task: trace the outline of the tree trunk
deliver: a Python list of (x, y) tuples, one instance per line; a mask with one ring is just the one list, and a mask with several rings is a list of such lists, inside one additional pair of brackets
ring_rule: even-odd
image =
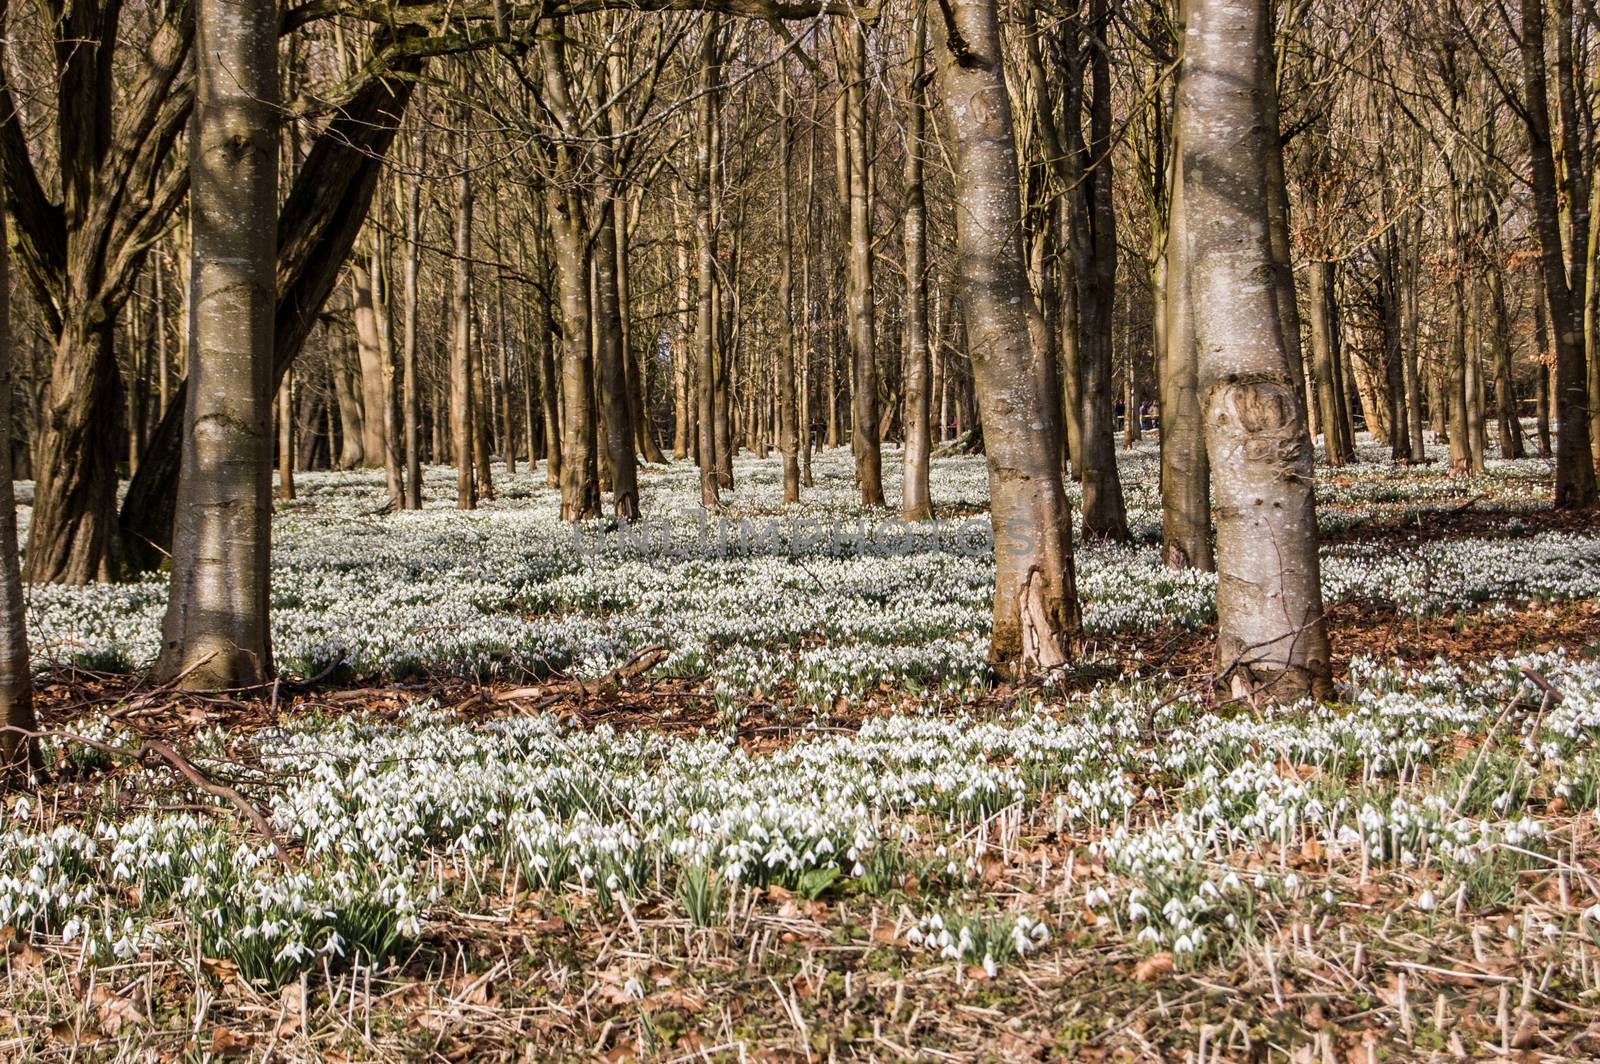
[(420, 510), (423, 503), (421, 447), (421, 385), (418, 361), (418, 336), (420, 252), (421, 176), (418, 172), (410, 179), (406, 203), (405, 231), (406, 253), (403, 277), (403, 295), (405, 302), (402, 332), (402, 386), (405, 460), (405, 509)]
[(595, 207), (600, 213), (599, 226), (593, 246), (596, 301), (594, 309), (597, 339), (595, 360), (603, 426), (614, 499), (614, 513), (619, 520), (632, 522), (640, 516), (634, 429), (625, 364), (619, 302), (615, 199), (601, 198)]
[(284, 500), (295, 499), (294, 470), (294, 413), (292, 397), (294, 375), (289, 373), (284, 375), (278, 389), (278, 471), (279, 475), (278, 498)]
[(92, 307), (74, 307), (57, 338), (47, 387), (44, 417), (40, 420), (34, 465), (36, 486), (23, 574), (27, 581), (84, 584), (111, 577), (114, 566), (110, 554), (116, 515), (116, 426), (120, 420), (120, 379), (113, 352), (112, 318), (97, 319)]
[[(1214, 571), (1215, 561), (1211, 538), (1210, 477), (1198, 387), (1198, 359), (1190, 303), (1187, 221), (1182, 145), (1177, 132), (1183, 124), (1177, 117), (1171, 166), (1165, 278), (1165, 341), (1160, 351), (1159, 382), (1161, 485), (1163, 528), (1163, 561), (1169, 568)], [(1181, 107), (1175, 107), (1175, 115), (1181, 115)]]
[(367, 263), (355, 262), (350, 267), (353, 316), (357, 345), (362, 419), (361, 448), (363, 467), (374, 468), (382, 467), (386, 446), (383, 430), (383, 396), (382, 359), (377, 331), (374, 289), (375, 281)]
[(10, 253), (5, 241), (0, 239), (0, 729), (0, 773), (0, 782), (13, 771), (38, 761), (35, 742), (20, 733), (37, 730), (33, 699), (22, 576), (19, 563), (17, 519), (14, 494), (12, 449), (13, 427), (13, 339), (10, 327)]
[(990, 658), (996, 667), (1023, 678), (1064, 665), (1079, 629), (1068, 506), (1062, 484), (1058, 429), (1059, 397), (1042, 389), (1041, 353), (1033, 349), (1028, 317), (1036, 312), (1028, 285), (1020, 235), (1020, 197), (1010, 104), (1004, 80), (995, 0), (950, 0), (939, 32), (937, 71), (950, 122), (957, 199), (965, 208), (956, 212), (956, 244), (968, 341), (985, 438), (995, 543), (996, 579)]
[(1551, 439), (1551, 399), (1553, 366), (1550, 361), (1551, 350), (1542, 280), (1536, 276), (1534, 299), (1536, 356), (1534, 366), (1536, 381), (1536, 428), (1539, 458), (1549, 458), (1552, 452)]
[(869, 181), (868, 122), (866, 99), (865, 32), (863, 24), (856, 20), (846, 32), (848, 64), (849, 273), (848, 298), (853, 378), (852, 409), (852, 437), (855, 453), (857, 482), (864, 507), (885, 506), (881, 474), (881, 451), (877, 428), (879, 421), (871, 218), (872, 204)]
[(1081, 451), (1073, 451), (1073, 462), (1082, 479), (1083, 534), (1087, 538), (1122, 540), (1130, 539), (1116, 458), (1112, 384), (1113, 320), (1117, 250), (1111, 149), (1112, 111), (1107, 35), (1110, 16), (1106, 0), (1089, 0), (1089, 133), (1086, 141), (1081, 134), (1081, 106), (1069, 109), (1068, 149), (1079, 160), (1077, 171), (1081, 176), (1068, 214), (1077, 288), (1077, 352), (1081, 383), (1082, 432)]
[(691, 290), (692, 269), (691, 260), (694, 237), (692, 230), (682, 222), (678, 196), (671, 201), (676, 261), (676, 315), (677, 331), (672, 343), (674, 415), (673, 460), (684, 460), (690, 456), (694, 429), (691, 360), (695, 356), (694, 323), (696, 312)]
[(473, 460), (473, 385), (471, 361), (472, 324), (471, 317), (471, 275), (473, 192), (468, 168), (463, 166), (455, 181), (457, 198), (454, 239), (453, 288), (451, 316), (453, 325), (450, 352), (449, 414), (451, 439), (457, 475), (457, 508), (465, 510), (476, 508), (477, 496)]
[(697, 151), (693, 209), (697, 255), (697, 319), (695, 329), (697, 352), (698, 453), (702, 506), (710, 510), (719, 509), (719, 449), (725, 444), (724, 436), (717, 431), (718, 412), (716, 329), (718, 315), (716, 271), (716, 229), (712, 215), (712, 182), (717, 174), (715, 124), (719, 121), (720, 61), (718, 42), (721, 21), (713, 14), (707, 18), (702, 35), (696, 145)]
[(1352, 458), (1342, 429), (1343, 421), (1339, 414), (1333, 333), (1336, 310), (1334, 291), (1334, 265), (1327, 261), (1313, 261), (1308, 268), (1313, 373), (1316, 385), (1318, 415), (1328, 464), (1338, 467), (1348, 464)]
[(792, 129), (787, 71), (780, 66), (778, 103), (779, 195), (780, 260), (777, 311), (780, 330), (777, 367), (779, 439), (784, 482), (784, 504), (799, 503), (800, 482), (798, 417), (795, 381), (795, 350), (797, 342), (792, 298), (794, 241), (790, 189), (792, 181)]
[(1189, 287), (1207, 446), (1217, 499), (1218, 680), (1229, 680), (1240, 693), (1289, 701), (1309, 693), (1320, 698), (1331, 686), (1329, 651), (1321, 599), (1313, 477), (1313, 448), (1299, 405), (1301, 373), (1289, 355), (1285, 317), (1274, 288), (1259, 281), (1274, 274), (1269, 217), (1270, 156), (1279, 151), (1273, 125), (1266, 0), (1190, 0), (1178, 112), (1188, 254), (1183, 284)]
[(906, 295), (905, 300), (905, 326), (907, 342), (905, 381), (905, 422), (902, 485), (902, 519), (909, 521), (927, 520), (933, 516), (929, 487), (930, 437), (929, 348), (927, 318), (926, 213), (923, 182), (923, 143), (926, 122), (924, 22), (921, 13), (913, 21), (911, 46), (913, 55), (910, 77), (906, 140), (907, 152), (904, 226)]
[(1455, 252), (1449, 287), (1451, 318), (1450, 348), (1448, 353), (1446, 402), (1448, 422), (1449, 452), (1449, 476), (1468, 476), (1472, 472), (1468, 417), (1467, 334), (1468, 330), (1464, 267), (1465, 242), (1460, 217), (1459, 195), (1452, 197), (1451, 230)]
[[(1587, 252), (1587, 196), (1574, 195), (1574, 183), (1586, 180), (1581, 167), (1571, 172), (1577, 147), (1571, 135), (1563, 139), (1571, 234), (1574, 263), (1563, 263), (1562, 209), (1553, 154), (1545, 70), (1545, 0), (1522, 0), (1521, 50), (1527, 99), (1523, 112), (1530, 147), (1534, 221), (1540, 244), (1540, 263), (1555, 346), (1557, 431), (1554, 503), (1557, 508), (1587, 509), (1596, 503), (1596, 477), (1591, 445), (1581, 300), (1584, 290), (1584, 259)], [(1565, 31), (1570, 28), (1571, 0), (1557, 0)], [(1571, 78), (1571, 53), (1565, 55), (1565, 78)], [(1570, 50), (1569, 33), (1561, 33), (1563, 51)]]
[(393, 276), (387, 234), (376, 233), (371, 261), (372, 290), (378, 354), (380, 358), (382, 436), (384, 441), (383, 458), (386, 488), (393, 506), (400, 509), (404, 504), (405, 489), (397, 367), (397, 353), (394, 339), (392, 285)]
[[(501, 448), (505, 472), (508, 477), (515, 474), (517, 444), (513, 411), (513, 392), (510, 368), (509, 342), (505, 302), (505, 278), (503, 269), (497, 269), (495, 306), (496, 324), (495, 334), (496, 344), (495, 368), (499, 379), (499, 403), (502, 427)], [(502, 245), (503, 234), (499, 221), (499, 198), (495, 202), (496, 257), (503, 262), (505, 257)]]
[(189, 313), (191, 338), (184, 440), (169, 600), (163, 627), (163, 646), (154, 670), (157, 680), (208, 690), (259, 685), (272, 675), (269, 610), (274, 315), (276, 306), (277, 106), (277, 6), (267, 0), (198, 0), (196, 88), (190, 170), (192, 233)]

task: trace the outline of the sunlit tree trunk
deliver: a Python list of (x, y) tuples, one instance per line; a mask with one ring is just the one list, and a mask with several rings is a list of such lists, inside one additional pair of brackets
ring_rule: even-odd
[(790, 190), (793, 177), (792, 156), (792, 125), (790, 109), (790, 92), (786, 70), (780, 68), (778, 94), (779, 205), (780, 253), (777, 313), (780, 331), (777, 368), (779, 439), (784, 482), (783, 499), (785, 504), (798, 502), (800, 497), (799, 436), (795, 373), (795, 353), (797, 341), (792, 289), (793, 285), (794, 238)]
[(278, 468), (279, 482), (277, 496), (283, 500), (295, 499), (294, 470), (294, 414), (292, 396), (294, 374), (289, 373), (284, 375), (278, 390), (277, 422), (278, 426)]
[(1184, 283), (1189, 287), (1207, 446), (1216, 494), (1219, 677), (1244, 694), (1279, 699), (1325, 693), (1331, 685), (1329, 651), (1321, 600), (1313, 478), (1313, 448), (1299, 407), (1301, 372), (1289, 356), (1284, 318), (1274, 285), (1269, 208), (1269, 156), (1279, 150), (1270, 121), (1272, 87), (1266, 0), (1189, 0), (1178, 118), (1188, 248)]
[[(1523, 113), (1530, 149), (1534, 223), (1540, 246), (1540, 262), (1555, 350), (1556, 463), (1554, 501), (1558, 508), (1588, 508), (1596, 503), (1596, 477), (1593, 457), (1581, 303), (1585, 289), (1584, 271), (1589, 221), (1586, 181), (1592, 178), (1580, 163), (1573, 130), (1576, 124), (1575, 105), (1570, 106), (1573, 57), (1571, 51), (1572, 0), (1557, 0), (1563, 124), (1570, 133), (1563, 141), (1563, 169), (1572, 247), (1564, 250), (1560, 192), (1553, 150), (1545, 65), (1545, 0), (1521, 0), (1521, 49), (1526, 97)], [(1571, 252), (1572, 262), (1563, 261), (1564, 252)]]
[(1336, 314), (1334, 268), (1332, 262), (1315, 260), (1308, 266), (1309, 300), (1313, 372), (1316, 385), (1317, 403), (1326, 456), (1330, 465), (1341, 466), (1350, 462), (1353, 457), (1339, 411), (1337, 379), (1335, 374), (1334, 325)]
[(949, 117), (957, 198), (964, 208), (956, 212), (956, 248), (968, 342), (984, 435), (995, 540), (996, 582), (990, 655), (997, 668), (1024, 677), (1065, 664), (1079, 627), (1068, 507), (1062, 483), (1057, 415), (1060, 398), (1041, 387), (1043, 353), (1033, 350), (1028, 318), (1034, 312), (1020, 236), (1021, 207), (1011, 109), (1004, 78), (995, 0), (951, 0), (938, 27), (936, 70)]
[(855, 452), (857, 481), (863, 506), (881, 506), (885, 504), (882, 486), (877, 367), (871, 220), (872, 206), (869, 175), (865, 29), (858, 20), (846, 30), (848, 125), (849, 244), (848, 301), (853, 379), (852, 406), (852, 436)]
[(0, 733), (0, 777), (36, 758), (35, 744), (21, 732), (37, 730), (33, 699), (22, 578), (18, 554), (18, 534), (13, 479), (13, 386), (12, 365), (14, 348), (10, 325), (10, 252), (4, 240), (0, 240), (0, 725), (9, 730)]
[(473, 385), (471, 365), (472, 324), (471, 319), (471, 276), (473, 192), (468, 169), (463, 167), (455, 182), (457, 195), (454, 244), (452, 315), (453, 328), (450, 350), (450, 377), (449, 400), (450, 428), (457, 479), (457, 509), (476, 508), (477, 498), (473, 461)]
[(1181, 147), (1181, 101), (1174, 101), (1175, 126), (1169, 184), (1169, 214), (1164, 291), (1164, 339), (1158, 351), (1161, 481), (1163, 528), (1163, 563), (1172, 568), (1192, 568), (1211, 572), (1215, 564), (1211, 538), (1210, 475), (1200, 408), (1197, 355), (1189, 298), (1186, 215)]
[(902, 485), (902, 517), (910, 522), (933, 517), (929, 488), (930, 437), (929, 348), (927, 319), (926, 216), (923, 181), (923, 143), (926, 121), (924, 23), (920, 14), (914, 19), (911, 39), (912, 61), (906, 139), (907, 151), (904, 227), (906, 296), (904, 325), (907, 338), (905, 382), (905, 420)]
[(595, 308), (597, 341), (595, 359), (606, 450), (609, 462), (615, 516), (624, 521), (636, 521), (640, 514), (633, 414), (625, 365), (618, 288), (615, 200), (603, 199), (596, 207), (601, 213), (593, 248), (597, 299)]
[(170, 594), (155, 675), (162, 680), (205, 689), (237, 688), (264, 682), (273, 672), (268, 620), (274, 323), (276, 305), (277, 113), (277, 6), (268, 0), (198, 0), (196, 36), (196, 100), (192, 124), (190, 172), (192, 227), (190, 294), (190, 350), (185, 427)]
[(697, 391), (698, 451), (702, 505), (709, 509), (719, 508), (718, 452), (724, 441), (718, 431), (716, 324), (718, 315), (716, 272), (716, 230), (712, 216), (711, 185), (715, 177), (716, 122), (720, 72), (720, 58), (717, 38), (720, 30), (718, 17), (709, 15), (702, 32), (699, 96), (697, 108), (696, 171), (693, 208), (697, 255), (697, 315), (695, 331), (697, 346)]
[(404, 312), (402, 338), (402, 392), (405, 458), (405, 508), (416, 510), (422, 507), (420, 375), (418, 361), (418, 340), (421, 186), (421, 178), (419, 173), (411, 178), (407, 192), (405, 224), (406, 252), (403, 279)]

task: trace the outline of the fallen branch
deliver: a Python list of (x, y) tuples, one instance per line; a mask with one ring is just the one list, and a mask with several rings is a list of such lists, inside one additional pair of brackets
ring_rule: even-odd
[(144, 765), (150, 765), (151, 755), (167, 763), (197, 789), (229, 803), (259, 832), (269, 845), (275, 858), (287, 868), (293, 870), (295, 865), (262, 812), (232, 787), (214, 782), (168, 744), (160, 740), (145, 738), (137, 749), (131, 750), (69, 732), (56, 730), (32, 730), (12, 725), (0, 726), (0, 731), (18, 734), (30, 740), (53, 739), (75, 743), (98, 751), (110, 757), (137, 761)]

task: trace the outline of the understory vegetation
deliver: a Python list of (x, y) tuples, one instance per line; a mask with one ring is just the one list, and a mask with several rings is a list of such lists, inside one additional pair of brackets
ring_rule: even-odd
[[(118, 675), (147, 666), (158, 647), (164, 585), (33, 586), (29, 607), (51, 784), (0, 809), (0, 908), (7, 992), (0, 1010), (0, 1054), (10, 1059), (689, 1059), (971, 1058), (1442, 1059), (1589, 1057), (1600, 986), (1600, 867), (1593, 858), (1600, 772), (1600, 632), (1593, 623), (1600, 526), (1548, 520), (1542, 461), (1491, 462), (1483, 477), (1447, 479), (1437, 465), (1392, 470), (1377, 451), (1319, 486), (1325, 592), (1342, 646), (1337, 701), (1274, 706), (1220, 700), (1184, 656), (1213, 621), (1214, 578), (1160, 567), (1155, 452), (1145, 445), (1121, 456), (1135, 545), (1083, 547), (1078, 560), (1087, 634), (1082, 661), (1047, 686), (998, 683), (983, 660), (993, 577), (981, 457), (933, 463), (939, 532), (895, 526), (856, 503), (847, 454), (824, 454), (804, 505), (773, 511), (777, 461), (742, 460), (724, 534), (698, 524), (694, 470), (651, 468), (643, 536), (557, 523), (539, 467), (513, 477), (477, 512), (384, 513), (381, 475), (309, 473), (275, 520), (273, 642), (288, 675), (270, 689), (181, 697)], [(1431, 651), (1385, 658), (1362, 653), (1360, 627), (1381, 622)]]

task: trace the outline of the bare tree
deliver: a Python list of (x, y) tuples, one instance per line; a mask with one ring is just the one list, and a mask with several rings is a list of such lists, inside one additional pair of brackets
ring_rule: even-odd
[(1331, 682), (1329, 647), (1321, 602), (1311, 440), (1299, 408), (1300, 373), (1291, 360), (1274, 288), (1260, 282), (1274, 275), (1269, 213), (1269, 155), (1280, 150), (1266, 116), (1272, 115), (1267, 0), (1189, 0), (1179, 92), (1179, 133), (1187, 247), (1185, 269), (1198, 357), (1198, 379), (1216, 502), (1219, 673), (1245, 693), (1283, 700), (1325, 693)]
[(162, 679), (210, 690), (263, 683), (273, 672), (269, 623), (272, 364), (276, 299), (275, 238), (278, 163), (276, 5), (266, 0), (198, 0), (196, 36), (196, 85), (190, 177), (192, 216), (189, 382), (171, 590), (155, 674)]
[(957, 197), (963, 208), (956, 212), (956, 248), (967, 335), (984, 434), (995, 541), (996, 578), (990, 658), (1000, 668), (1023, 677), (1044, 672), (1066, 663), (1079, 627), (1068, 505), (1063, 487), (1059, 454), (1059, 397), (1040, 382), (1055, 379), (1041, 364), (1045, 356), (1032, 345), (1029, 317), (1037, 313), (1029, 287), (1020, 237), (1021, 206), (1011, 108), (1004, 80), (996, 9), (993, 0), (950, 0), (939, 27), (936, 71), (950, 126)]

